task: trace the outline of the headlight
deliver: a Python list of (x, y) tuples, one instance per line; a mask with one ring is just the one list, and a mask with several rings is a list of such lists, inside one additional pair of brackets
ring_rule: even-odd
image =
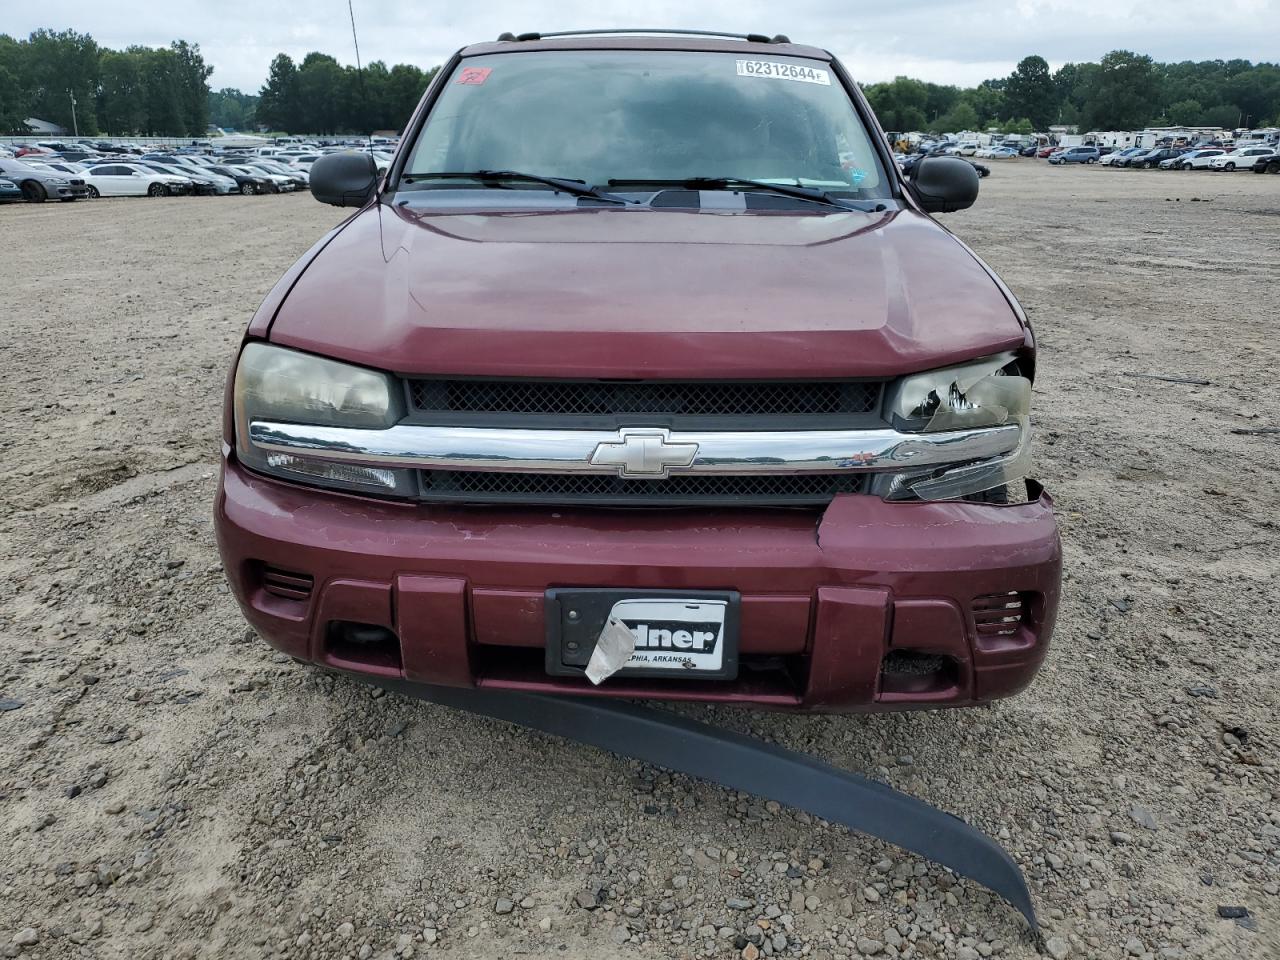
[(1001, 457), (879, 477), (876, 482), (877, 491), (887, 499), (947, 500), (968, 497), (1024, 480), (1029, 470), (1031, 381), (1019, 372), (1013, 353), (1006, 353), (964, 365), (905, 377), (891, 386), (886, 397), (886, 415), (896, 429), (905, 431), (940, 432), (1017, 424), (1021, 432), (1017, 448)]
[(411, 495), (416, 489), (412, 471), (383, 469), (323, 460), (322, 455), (302, 457), (259, 449), (250, 438), (250, 425), (256, 422), (306, 424), (385, 430), (403, 418), (403, 399), (394, 379), (384, 373), (263, 343), (250, 343), (241, 353), (234, 382), (234, 413), (237, 454), (243, 464), (261, 472), (332, 487), (395, 495)]

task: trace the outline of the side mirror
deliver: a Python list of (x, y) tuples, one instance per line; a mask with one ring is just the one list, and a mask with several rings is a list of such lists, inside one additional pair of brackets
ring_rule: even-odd
[(926, 211), (932, 213), (954, 212), (970, 207), (977, 198), (979, 190), (979, 177), (973, 165), (963, 158), (952, 156), (931, 156), (921, 159), (915, 166), (911, 184), (919, 201)]
[(312, 167), (309, 186), (312, 194), (318, 201), (339, 206), (363, 206), (376, 190), (377, 174), (374, 160), (368, 153), (349, 151), (324, 156), (318, 159)]

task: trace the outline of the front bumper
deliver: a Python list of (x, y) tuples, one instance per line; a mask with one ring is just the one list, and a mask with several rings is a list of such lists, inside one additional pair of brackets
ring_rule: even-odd
[[(273, 646), (297, 658), (370, 675), (447, 685), (631, 697), (733, 702), (779, 709), (854, 711), (969, 705), (1013, 694), (1028, 684), (1046, 654), (1058, 604), (1061, 558), (1058, 534), (1047, 495), (1027, 504), (891, 503), (863, 495), (838, 496), (822, 514), (801, 510), (592, 510), (569, 508), (475, 508), (384, 502), (306, 488), (261, 477), (228, 460), (223, 469), (215, 511), (218, 542), (230, 584), (248, 621)], [(584, 678), (546, 675), (544, 597), (548, 587), (608, 587), (737, 591), (741, 594), (740, 671), (737, 680), (661, 680), (615, 677), (595, 688)], [(978, 625), (992, 599), (1016, 593), (1020, 611), (1015, 632), (993, 637)], [(380, 626), (393, 640), (371, 654), (343, 642), (332, 622)], [(913, 655), (938, 668), (899, 674), (894, 665)], [(278, 592), (270, 584), (280, 572), (305, 589)]]

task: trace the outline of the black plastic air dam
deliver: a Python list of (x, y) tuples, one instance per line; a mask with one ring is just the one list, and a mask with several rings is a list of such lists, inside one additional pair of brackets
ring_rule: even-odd
[(675, 714), (623, 701), (427, 685), (343, 672), (346, 676), (402, 695), (495, 718), (607, 750), (800, 809), (856, 831), (882, 839), (979, 882), (1014, 906), (1025, 918), (1037, 943), (1041, 937), (1029, 890), (1018, 866), (996, 841), (960, 819), (886, 785), (786, 749)]

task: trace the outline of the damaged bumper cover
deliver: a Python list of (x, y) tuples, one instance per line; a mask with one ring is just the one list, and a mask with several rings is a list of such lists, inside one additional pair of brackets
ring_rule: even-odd
[[(1031, 484), (1031, 502), (1005, 505), (958, 502), (891, 502), (865, 495), (838, 495), (821, 515), (806, 511), (609, 511), (563, 508), (471, 508), (378, 501), (302, 488), (256, 475), (228, 459), (217, 501), (217, 531), (228, 577), (247, 619), (272, 645), (296, 657), (368, 676), (461, 687), (625, 697), (735, 702), (759, 707), (840, 712), (968, 705), (1010, 695), (1028, 684), (1046, 653), (1058, 605), (1061, 554), (1049, 498)], [(583, 676), (550, 676), (546, 669), (546, 590), (551, 587), (737, 591), (740, 596), (739, 672), (733, 680), (676, 680), (615, 676), (597, 688)], [(348, 644), (335, 624), (380, 630), (381, 642), (368, 646)]]
[(1033, 940), (1039, 945), (1040, 933), (1029, 889), (1017, 864), (993, 839), (958, 818), (888, 786), (785, 748), (671, 713), (624, 702), (452, 688), (391, 681), (379, 685), (422, 700), (472, 712), (600, 748), (782, 803), (887, 841), (981, 883), (1015, 907), (1027, 921)]

